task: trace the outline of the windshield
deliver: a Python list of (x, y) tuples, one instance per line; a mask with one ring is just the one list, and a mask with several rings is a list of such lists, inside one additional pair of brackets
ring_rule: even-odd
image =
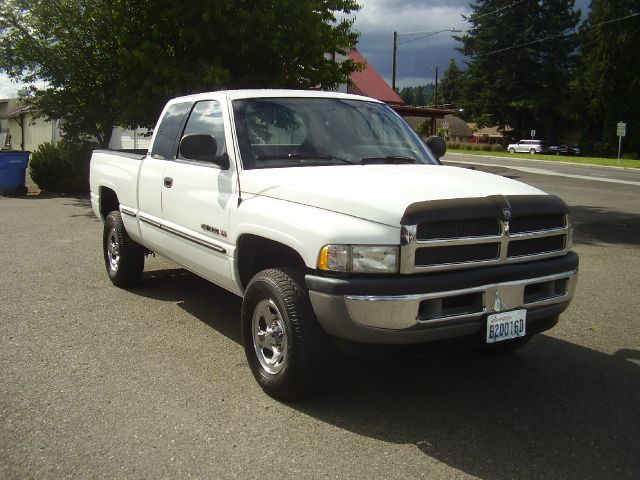
[(244, 169), (383, 163), (401, 163), (438, 164), (437, 160), (416, 133), (387, 105), (368, 101), (322, 98), (254, 98), (233, 101), (236, 130)]

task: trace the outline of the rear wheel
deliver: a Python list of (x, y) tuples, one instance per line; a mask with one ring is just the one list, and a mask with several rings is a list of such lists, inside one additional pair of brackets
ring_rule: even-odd
[(252, 372), (260, 387), (270, 396), (284, 400), (290, 400), (307, 396), (322, 390), (332, 370), (333, 355), (331, 341), (319, 324), (313, 312), (304, 283), (303, 275), (292, 269), (268, 269), (260, 272), (254, 276), (247, 287), (242, 307), (241, 321), (245, 353)]
[(530, 154), (533, 155), (537, 152), (536, 151), (534, 148), (531, 148), (529, 151)]
[(144, 268), (144, 260), (145, 252), (143, 248), (131, 239), (125, 229), (120, 212), (116, 211), (112, 211), (106, 216), (103, 233), (103, 251), (105, 264), (108, 275), (113, 284), (120, 287), (125, 287), (130, 286), (136, 283), (141, 279)]

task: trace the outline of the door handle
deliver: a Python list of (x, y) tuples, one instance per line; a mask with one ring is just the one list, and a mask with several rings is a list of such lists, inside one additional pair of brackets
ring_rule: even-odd
[(167, 188), (171, 188), (173, 183), (173, 178), (169, 177), (165, 177), (164, 180), (164, 186)]

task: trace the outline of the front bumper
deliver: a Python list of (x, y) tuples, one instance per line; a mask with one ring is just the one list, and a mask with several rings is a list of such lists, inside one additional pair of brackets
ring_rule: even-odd
[(577, 285), (578, 256), (571, 252), (564, 257), (523, 264), (502, 266), (455, 272), (387, 278), (329, 278), (307, 275), (306, 280), (312, 305), (319, 321), (327, 333), (335, 337), (356, 342), (380, 344), (408, 344), (475, 336), (482, 338), (486, 316), (492, 313), (523, 308), (527, 309), (527, 333), (531, 334), (551, 328), (556, 322), (557, 316), (569, 306)]

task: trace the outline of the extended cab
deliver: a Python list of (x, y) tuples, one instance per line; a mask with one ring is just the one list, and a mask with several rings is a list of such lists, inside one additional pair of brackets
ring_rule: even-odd
[(103, 245), (106, 270), (114, 285), (128, 287), (142, 278), (145, 256), (153, 251), (244, 298), (240, 322), (247, 359), (258, 384), (270, 395), (291, 400), (319, 389), (332, 369), (327, 368), (335, 339), (357, 343), (397, 345), (445, 341), (496, 349), (521, 347), (533, 335), (552, 327), (571, 301), (577, 282), (578, 258), (572, 250), (572, 230), (566, 204), (558, 198), (511, 179), (471, 170), (440, 165), (438, 158), (444, 153), (443, 142), (437, 136), (424, 143), (390, 107), (371, 98), (328, 92), (258, 90), (205, 93), (171, 100), (161, 114), (148, 152), (131, 153), (97, 150), (92, 156), (90, 178), (92, 207), (104, 223)]

